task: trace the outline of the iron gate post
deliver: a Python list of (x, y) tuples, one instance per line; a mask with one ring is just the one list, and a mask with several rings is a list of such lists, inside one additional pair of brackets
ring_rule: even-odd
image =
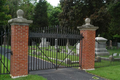
[(7, 22), (11, 24), (11, 49), (13, 53), (13, 55), (11, 55), (11, 62), (10, 73), (12, 78), (16, 78), (28, 75), (28, 40), (29, 28), (29, 24), (33, 22), (32, 20), (28, 20), (24, 18), (23, 17), (24, 13), (23, 10), (19, 9), (17, 12), (17, 18), (15, 18), (11, 19)]
[(82, 33), (84, 37), (83, 40), (82, 46), (80, 46), (80, 59), (81, 57), (83, 58), (78, 60), (80, 60), (79, 63), (81, 62), (82, 65), (81, 66), (82, 69), (85, 70), (93, 70), (94, 68), (95, 53), (95, 33), (96, 35), (95, 31), (99, 28), (98, 27), (94, 27), (96, 26), (90, 24), (90, 19), (88, 18), (86, 18), (85, 21), (86, 24), (81, 26), (76, 27), (80, 30), (81, 35)]

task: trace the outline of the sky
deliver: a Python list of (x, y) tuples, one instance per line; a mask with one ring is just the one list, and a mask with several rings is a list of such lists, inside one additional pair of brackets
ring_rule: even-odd
[(59, 2), (59, 0), (47, 0), (47, 2), (48, 2), (53, 6), (57, 6)]

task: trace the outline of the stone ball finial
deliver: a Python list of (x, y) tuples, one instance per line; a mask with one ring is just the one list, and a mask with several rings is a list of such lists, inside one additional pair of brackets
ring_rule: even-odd
[(24, 12), (24, 11), (20, 9), (18, 10), (17, 11), (17, 18), (23, 18)]
[(86, 18), (85, 21), (86, 24), (84, 25), (90, 25), (91, 20), (89, 19), (91, 18)]

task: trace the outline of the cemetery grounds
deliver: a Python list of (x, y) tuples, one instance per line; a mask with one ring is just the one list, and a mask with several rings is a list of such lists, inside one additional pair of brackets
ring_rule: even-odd
[[(96, 70), (88, 71), (87, 72), (89, 73), (100, 76), (101, 77), (112, 80), (119, 80), (120, 78), (119, 79), (120, 71), (120, 60), (116, 61), (104, 61), (104, 60), (100, 62), (95, 62), (95, 67), (98, 67), (94, 69)], [(118, 49), (114, 47), (113, 49), (108, 49), (108, 51), (110, 54), (111, 55), (115, 53), (117, 53), (117, 56), (114, 56), (114, 58), (120, 58), (119, 53), (120, 55), (120, 49)], [(104, 57), (110, 57), (108, 56), (101, 56)]]
[[(103, 60), (100, 61), (102, 62), (95, 62), (95, 70), (91, 71), (86, 71), (89, 73), (93, 73), (91, 74), (97, 75), (104, 78), (112, 80), (119, 80), (120, 71), (119, 67), (120, 69), (120, 61), (119, 59), (115, 61)], [(56, 48), (55, 50), (54, 46), (50, 46), (52, 47), (45, 48), (45, 47), (42, 49), (40, 50), (44, 50), (44, 54), (45, 54), (49, 57), (49, 59), (53, 60), (53, 64), (55, 61), (54, 59), (56, 59)], [(107, 56), (101, 56), (99, 57), (109, 58), (109, 56), (115, 54), (113, 53), (117, 53), (117, 56), (114, 56), (115, 60), (116, 58), (120, 58), (119, 53), (120, 55), (120, 49), (115, 48), (111, 49), (108, 49), (108, 52), (111, 54)], [(58, 56), (59, 61), (58, 59), (58, 65), (60, 62), (59, 60), (63, 60), (63, 56), (64, 56), (68, 55), (65, 53), (61, 53), (61, 52), (62, 51), (58, 52), (57, 58)], [(79, 56), (78, 55), (74, 54), (75, 55), (69, 55), (65, 58), (70, 57), (68, 58), (73, 58), (73, 61), (79, 61)], [(42, 56), (43, 54), (40, 54), (39, 57), (41, 59), (45, 59), (43, 60), (49, 61), (48, 58), (47, 58), (44, 56)], [(76, 53), (76, 49), (75, 47), (72, 51), (75, 53)], [(67, 53), (66, 47), (67, 46), (64, 46), (64, 51), (65, 49)], [(67, 64), (63, 63), (60, 65), (67, 66), (65, 65)], [(38, 56), (34, 54), (34, 55), (31, 56), (37, 57)], [(70, 49), (74, 47), (72, 46), (70, 46)], [(59, 47), (61, 46), (58, 47), (61, 48), (63, 48), (63, 46)], [(74, 59), (74, 57), (75, 57), (77, 56), (78, 56), (78, 57)], [(68, 64), (71, 65), (76, 65), (74, 64)], [(31, 50), (28, 52), (32, 52)], [(50, 51), (53, 50), (53, 52)], [(28, 54), (31, 55), (31, 54), (32, 53)], [(78, 64), (80, 63), (75, 63)], [(63, 49), (59, 49), (61, 50)], [(38, 50), (39, 52), (39, 49)]]
[[(48, 62), (52, 62), (54, 65), (56, 62), (56, 57), (57, 59), (57, 64), (60, 64), (62, 66), (74, 66), (79, 65), (79, 55), (76, 54), (76, 45), (74, 46), (69, 46), (69, 49), (72, 50), (70, 51), (74, 53), (72, 54), (68, 53), (68, 49), (66, 49), (66, 46), (59, 46), (59, 48), (57, 49), (55, 49), (55, 46), (44, 47), (34, 46), (29, 46), (29, 55), (32, 56), (33, 56), (40, 59), (46, 60)], [(71, 60), (71, 64), (66, 64), (65, 61), (66, 58), (69, 58)]]
[[(90, 71), (85, 71), (87, 72), (101, 77), (112, 80), (119, 80), (120, 71), (119, 67), (120, 69), (120, 61), (112, 61), (114, 62), (106, 61), (103, 61), (99, 62), (95, 62), (95, 67), (98, 67), (94, 69), (96, 70)], [(29, 75), (29, 76), (22, 79), (26, 80), (30, 79), (28, 80), (36, 79), (37, 80), (41, 78), (41, 80), (47, 80), (42, 77), (40, 77), (36, 75)], [(120, 53), (120, 49), (113, 48), (115, 49), (108, 49), (108, 51), (110, 54), (111, 55), (114, 53)], [(0, 75), (1, 80), (3, 79), (4, 80), (10, 80), (11, 79), (12, 80), (9, 75)], [(47, 56), (51, 57), (51, 55), (57, 56), (56, 55), (55, 53), (51, 54), (50, 55), (50, 51), (46, 50), (46, 47), (45, 49), (44, 47), (46, 55), (49, 55)], [(66, 56), (66, 54), (58, 52), (59, 53), (58, 57), (59, 55), (58, 59), (63, 59), (62, 56)], [(39, 56), (40, 59), (44, 58), (45, 60), (46, 58), (46, 61), (49, 59), (42, 56)], [(51, 49), (55, 50), (55, 48), (54, 47), (51, 47), (47, 48), (47, 49)], [(69, 55), (69, 57), (75, 58), (73, 57), (78, 55), (76, 55)], [(116, 58), (120, 58), (120, 56), (118, 55), (116, 56), (114, 57)], [(79, 60), (79, 57), (75, 59), (75, 60)], [(74, 52), (76, 52), (76, 49), (73, 49)], [(32, 55), (32, 56), (36, 57), (35, 53), (34, 55)], [(64, 63), (62, 64), (60, 65), (67, 65)], [(1, 56), (5, 58), (2, 59), (6, 59), (4, 56)], [(9, 66), (9, 70), (10, 69), (10, 65), (7, 66)], [(20, 78), (16, 79), (14, 80), (20, 80), (18, 79)], [(32, 51), (29, 50), (29, 52), (32, 52)], [(110, 57), (108, 56), (103, 56), (106, 57)], [(30, 55), (32, 54), (31, 53), (28, 54)], [(8, 48), (10, 48), (9, 46)], [(55, 58), (54, 56), (53, 58)], [(10, 64), (10, 60), (9, 63)]]

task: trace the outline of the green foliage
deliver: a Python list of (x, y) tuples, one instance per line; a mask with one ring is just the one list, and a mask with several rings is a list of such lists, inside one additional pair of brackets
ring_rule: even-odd
[(111, 20), (110, 24), (109, 31), (112, 35), (114, 37), (116, 35), (120, 35), (119, 30), (120, 32), (120, 2), (116, 2), (118, 3), (114, 3), (110, 6), (109, 11), (109, 12), (111, 16)]
[[(36, 0), (7, 0), (6, 4), (8, 5), (10, 9), (9, 14), (12, 15), (12, 18), (16, 18), (17, 17), (16, 12), (18, 9), (22, 9), (24, 12), (24, 17), (28, 19), (32, 19), (33, 17), (34, 10), (35, 4), (34, 3)], [(31, 1), (33, 1), (33, 3), (31, 3)]]
[(36, 6), (34, 10), (35, 14), (34, 12), (33, 21), (33, 26), (36, 27), (44, 27), (48, 26), (48, 20), (47, 9), (48, 5), (47, 7), (47, 2), (44, 0), (39, 0), (39, 1)]
[(49, 24), (53, 26), (55, 25), (59, 25), (59, 22), (58, 15), (61, 11), (62, 13), (61, 7), (59, 5), (58, 7), (54, 7), (50, 12), (49, 19)]
[(120, 35), (117, 34), (112, 37), (114, 38), (120, 38)]
[(0, 3), (0, 26), (5, 25), (6, 25), (8, 21), (11, 17), (11, 16), (7, 14), (9, 10), (9, 9), (8, 5), (5, 5), (6, 0), (1, 0)]
[(25, 77), (24, 77), (13, 79), (9, 76), (11, 75), (0, 75), (0, 80), (46, 80), (48, 79), (41, 77), (43, 76), (33, 75), (29, 75)]
[(96, 12), (98, 12), (100, 8), (104, 5), (105, 5), (102, 0), (91, 0), (93, 1), (89, 0), (81, 0), (83, 1), (78, 0), (74, 1), (75, 0), (64, 0), (66, 1), (62, 0), (60, 2), (63, 12), (61, 12), (61, 14), (59, 16), (60, 24), (65, 27), (77, 28), (75, 27), (82, 25), (83, 25), (84, 21), (85, 18), (88, 17), (89, 17)]
[(23, 0), (23, 1), (19, 7), (19, 8), (23, 10), (25, 14), (24, 15), (25, 18), (28, 19), (32, 20), (33, 18), (34, 8), (35, 8), (34, 4), (29, 1), (31, 0)]

